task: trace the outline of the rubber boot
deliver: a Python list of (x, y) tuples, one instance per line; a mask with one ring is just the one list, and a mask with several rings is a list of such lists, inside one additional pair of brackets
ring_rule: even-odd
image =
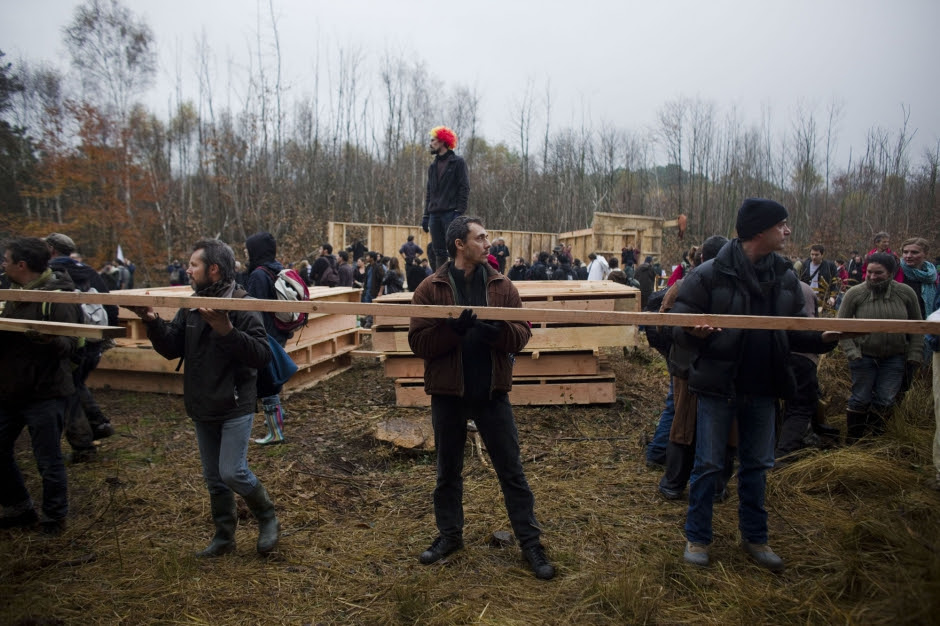
[(283, 435), (283, 413), (280, 404), (270, 406), (264, 406), (265, 422), (267, 430), (267, 435), (263, 438), (254, 440), (255, 443), (261, 445), (267, 445), (284, 443), (285, 439)]
[(243, 497), (249, 508), (259, 523), (259, 535), (257, 543), (257, 550), (260, 555), (266, 555), (273, 551), (277, 545), (280, 533), (280, 525), (275, 512), (275, 508), (268, 495), (263, 485), (259, 482), (251, 492)]
[(864, 436), (866, 429), (867, 413), (865, 412), (846, 410), (846, 420), (847, 428), (845, 441), (847, 445), (855, 444), (860, 438)]
[(235, 496), (232, 491), (217, 495), (210, 494), (211, 515), (216, 528), (216, 532), (210, 544), (203, 550), (197, 553), (196, 557), (217, 557), (234, 552), (236, 547), (235, 538), (235, 531), (237, 523)]

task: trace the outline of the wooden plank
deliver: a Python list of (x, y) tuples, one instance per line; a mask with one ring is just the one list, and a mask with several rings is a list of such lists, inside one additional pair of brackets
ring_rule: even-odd
[[(510, 402), (516, 406), (594, 404), (612, 403), (616, 401), (616, 387), (614, 379), (610, 377), (598, 377), (592, 380), (530, 381), (513, 381), (513, 387), (509, 394)], [(423, 382), (411, 379), (396, 381), (396, 405), (404, 407), (430, 407), (430, 397), (424, 391)]]
[[(513, 377), (538, 376), (544, 377), (549, 376), (598, 375), (601, 369), (599, 357), (592, 351), (573, 351), (571, 352), (544, 352), (538, 353), (526, 352), (515, 355), (515, 363), (513, 369)], [(392, 378), (421, 378), (424, 374), (424, 363), (422, 359), (412, 355), (393, 354), (386, 357), (384, 365), (385, 376)]]
[[(583, 350), (604, 347), (631, 347), (639, 344), (636, 329), (632, 326), (554, 326), (544, 328), (538, 327), (532, 329), (532, 337), (524, 349), (529, 352), (534, 351)], [(379, 328), (372, 333), (373, 349), (388, 353), (411, 353), (407, 337), (407, 331), (403, 329), (387, 330)]]
[[(571, 323), (617, 325), (661, 325), (684, 326), (708, 325), (717, 328), (763, 329), (901, 333), (921, 334), (925, 333), (940, 334), (940, 322), (892, 320), (714, 315), (639, 312), (569, 311), (550, 309), (519, 309), (496, 307), (483, 307), (473, 309), (480, 319), (518, 320), (545, 323)], [(341, 302), (288, 302), (284, 301), (135, 295), (127, 295), (120, 291), (106, 294), (20, 290), (0, 290), (0, 300), (114, 304), (121, 306), (215, 307), (220, 310), (295, 311), (330, 314), (386, 315), (432, 318), (457, 318), (465, 307), (453, 306), (411, 305)], [(565, 281), (570, 283), (583, 281)]]
[(0, 318), (0, 331), (23, 333), (30, 331), (34, 331), (47, 335), (82, 337), (89, 339), (102, 339), (124, 337), (125, 329), (119, 326), (102, 326), (49, 321), (29, 320), (13, 318)]

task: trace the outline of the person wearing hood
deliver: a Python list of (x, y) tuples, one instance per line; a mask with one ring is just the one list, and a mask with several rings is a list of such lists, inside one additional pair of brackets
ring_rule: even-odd
[[(66, 473), (60, 442), (68, 400), (75, 392), (71, 369), (71, 358), (78, 345), (76, 337), (46, 335), (31, 331), (26, 333), (0, 332), (0, 503), (3, 509), (0, 528), (31, 528), (39, 522), (42, 533), (56, 535), (63, 532), (69, 504)], [(44, 241), (37, 238), (14, 238), (2, 244), (4, 270), (11, 282), (11, 288), (50, 291), (74, 291), (75, 286), (68, 274), (49, 267), (50, 253)], [(6, 318), (81, 324), (82, 314), (78, 304), (27, 302), (7, 302), (0, 316)], [(37, 513), (14, 456), (14, 444), (24, 428), (28, 429), (33, 452), (42, 481), (42, 518)]]
[[(724, 466), (731, 424), (737, 419), (739, 468), (738, 474), (739, 522), (742, 550), (761, 566), (775, 572), (784, 570), (784, 562), (768, 546), (767, 512), (764, 507), (766, 472), (774, 464), (774, 429), (776, 400), (792, 395), (796, 382), (788, 360), (791, 348), (802, 352), (825, 353), (834, 349), (841, 333), (812, 331), (716, 328), (704, 324), (693, 327), (672, 329), (675, 344), (688, 352), (688, 386), (697, 395), (696, 452), (689, 492), (684, 560), (703, 567), (709, 564), (708, 546), (712, 541), (712, 521), (714, 494)], [(759, 198), (746, 198), (738, 212), (736, 225), (738, 237), (725, 244), (714, 257), (689, 274), (680, 286), (672, 313), (701, 314), (805, 317), (803, 292), (789, 262), (780, 255), (790, 234), (787, 209), (775, 201)]]
[[(200, 557), (218, 557), (234, 551), (237, 516), (235, 493), (241, 495), (260, 525), (256, 551), (263, 556), (274, 550), (280, 536), (280, 527), (273, 504), (264, 486), (247, 466), (247, 453), (256, 402), (258, 370), (266, 366), (272, 355), (260, 313), (255, 311), (228, 311), (204, 308), (181, 308), (172, 321), (163, 320), (149, 307), (127, 307), (143, 320), (155, 351), (167, 359), (185, 359), (183, 382), (185, 410), (194, 423), (203, 472), (210, 498), (210, 509), (216, 531), (211, 543), (196, 555)], [(195, 291), (194, 296), (204, 298), (245, 298), (248, 294), (234, 280), (234, 255), (230, 247), (219, 239), (195, 242), (187, 271)]]
[[(86, 340), (83, 346), (76, 353), (77, 366), (73, 371), (73, 380), (77, 393), (70, 399), (65, 424), (66, 438), (73, 449), (72, 462), (92, 460), (96, 455), (94, 440), (109, 437), (115, 433), (109, 419), (103, 413), (86, 384), (88, 376), (98, 365), (102, 356), (102, 342)], [(70, 257), (76, 250), (76, 245), (69, 236), (59, 233), (52, 233), (44, 240), (51, 253), (49, 265), (53, 270), (67, 273), (79, 291), (87, 292), (93, 289), (99, 293), (108, 293), (109, 289), (98, 273), (92, 268)], [(108, 325), (118, 326), (118, 306), (107, 304), (104, 308), (108, 319)]]
[[(251, 297), (258, 299), (277, 300), (274, 283), (278, 274), (284, 266), (276, 260), (277, 245), (274, 236), (268, 232), (262, 231), (249, 236), (245, 243), (248, 256), (248, 277), (245, 289)], [(253, 440), (260, 445), (280, 444), (284, 442), (283, 427), (285, 416), (279, 396), (280, 388), (272, 389), (258, 389), (265, 418), (266, 434), (263, 438)], [(280, 329), (275, 325), (275, 313), (261, 313), (266, 332), (283, 347), (293, 333)]]

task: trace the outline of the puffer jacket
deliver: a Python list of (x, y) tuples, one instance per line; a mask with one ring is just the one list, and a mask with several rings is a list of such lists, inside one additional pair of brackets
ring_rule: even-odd
[[(44, 335), (37, 339), (28, 338), (25, 334), (16, 332), (0, 332), (0, 401), (14, 403), (29, 402), (72, 395), (75, 391), (72, 374), (71, 358), (77, 347), (79, 341), (74, 337)], [(44, 315), (42, 302), (15, 302), (9, 301), (3, 310), (2, 317), (7, 318), (81, 324), (82, 314), (78, 304), (55, 303), (48, 305)], [(23, 288), (47, 291), (75, 291), (75, 286), (68, 274), (48, 269), (39, 278)]]
[[(444, 319), (424, 318), (411, 318), (408, 336), (410, 346), (414, 354), (425, 360), (425, 392), (432, 395), (464, 396), (464, 379), (461, 348), (463, 337), (453, 331)], [(525, 321), (505, 321), (498, 340), (491, 348), (492, 373), (491, 378), (491, 391), (510, 392), (512, 385), (512, 362), (510, 355), (523, 349), (531, 337), (531, 330)], [(427, 305), (455, 305), (456, 295), (448, 275), (451, 260), (437, 269), (435, 273), (420, 283), (412, 298), (412, 304)], [(510, 280), (486, 264), (487, 277), (486, 288), (487, 306), (521, 308), (522, 304), (517, 290)]]
[[(224, 336), (215, 333), (195, 309), (180, 309), (171, 323), (161, 319), (147, 323), (148, 336), (157, 352), (168, 359), (184, 358), (184, 403), (191, 420), (204, 422), (223, 421), (255, 412), (257, 370), (265, 366), (272, 357), (260, 313), (252, 311), (230, 311), (229, 316), (234, 329)], [(238, 290), (231, 297), (244, 297), (246, 292)]]
[[(745, 342), (753, 339), (754, 330), (726, 328), (703, 339), (692, 336), (680, 327), (674, 327), (673, 336), (676, 344), (691, 351), (693, 356), (689, 364), (689, 385), (694, 393), (731, 398), (737, 395), (737, 380), (739, 372), (747, 370), (750, 375), (759, 375), (774, 392), (775, 397), (790, 398), (796, 387), (795, 377), (789, 365), (789, 351), (825, 353), (835, 348), (836, 342), (824, 343), (819, 331), (768, 331), (772, 344), (767, 347), (771, 356), (766, 362), (745, 362)], [(715, 258), (705, 262), (687, 275), (680, 286), (672, 312), (693, 314), (752, 315), (752, 298), (744, 279), (747, 273), (740, 260), (743, 255), (738, 238), (724, 245)], [(775, 316), (805, 317), (804, 300), (798, 279), (789, 262), (773, 252), (771, 262), (776, 279), (767, 298)], [(757, 336), (767, 336), (761, 331)]]
[[(909, 285), (892, 280), (887, 283), (887, 288), (883, 295), (876, 295), (866, 282), (852, 287), (846, 292), (838, 313), (838, 318), (917, 320), (922, 320), (918, 296)], [(921, 362), (923, 352), (923, 334), (871, 333), (854, 339), (846, 339), (839, 342), (848, 359), (853, 360), (865, 356), (880, 358), (902, 354), (906, 355), (906, 361)]]

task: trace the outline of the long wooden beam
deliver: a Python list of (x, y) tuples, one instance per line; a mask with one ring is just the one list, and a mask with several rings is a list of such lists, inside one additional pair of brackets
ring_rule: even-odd
[[(940, 334), (940, 322), (822, 318), (780, 317), (601, 311), (578, 311), (551, 309), (481, 307), (473, 310), (480, 319), (505, 320), (588, 325), (663, 325), (688, 327), (705, 324), (719, 328), (798, 330), (927, 334)], [(106, 294), (98, 293), (15, 290), (0, 290), (0, 301), (32, 301), (109, 304), (128, 307), (209, 308), (224, 310), (250, 310), (264, 312), (294, 311), (321, 314), (383, 315), (396, 317), (455, 318), (467, 307), (396, 304), (335, 302), (291, 302), (272, 300), (230, 299), (178, 296), (125, 294), (119, 291)]]
[(18, 332), (22, 333), (32, 330), (48, 335), (83, 337), (89, 339), (120, 338), (126, 336), (126, 328), (119, 326), (101, 326), (44, 321), (18, 319), (12, 318), (0, 318), (0, 331)]

